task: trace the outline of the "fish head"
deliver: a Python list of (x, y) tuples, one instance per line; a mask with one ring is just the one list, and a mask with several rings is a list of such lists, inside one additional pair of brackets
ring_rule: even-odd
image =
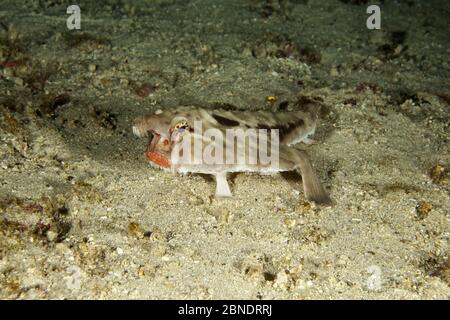
[(158, 165), (166, 168), (170, 167), (170, 161), (171, 153), (175, 144), (181, 142), (184, 135), (192, 129), (187, 118), (183, 116), (174, 114), (175, 113), (167, 111), (165, 112), (156, 112), (155, 114), (139, 117), (134, 120), (133, 127), (133, 133), (139, 137), (149, 137), (149, 143), (145, 154), (149, 160)]

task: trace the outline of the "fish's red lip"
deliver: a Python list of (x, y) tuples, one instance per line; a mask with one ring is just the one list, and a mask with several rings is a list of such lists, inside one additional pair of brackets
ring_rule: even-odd
[[(169, 168), (171, 167), (171, 163), (169, 159), (167, 154), (160, 148), (157, 148), (158, 144), (161, 139), (161, 135), (158, 134), (154, 132), (151, 132), (152, 136), (146, 151), (145, 154), (146, 158), (152, 162), (164, 168)], [(168, 141), (167, 139), (163, 141), (164, 146), (168, 144)]]
[(171, 163), (169, 159), (165, 156), (164, 155), (157, 152), (147, 151), (145, 154), (148, 160), (164, 168), (169, 168), (171, 167)]

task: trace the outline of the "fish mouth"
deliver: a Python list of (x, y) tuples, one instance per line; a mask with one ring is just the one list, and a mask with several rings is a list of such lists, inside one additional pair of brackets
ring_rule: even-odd
[(148, 146), (147, 149), (148, 152), (154, 152), (159, 141), (161, 137), (160, 135), (154, 132), (150, 132), (150, 141)]
[(145, 153), (146, 158), (160, 167), (166, 168), (170, 168), (171, 167), (171, 163), (166, 152), (165, 152), (159, 147), (158, 146), (159, 141), (161, 140), (161, 135), (158, 134), (153, 132), (150, 132), (151, 135), (149, 144)]

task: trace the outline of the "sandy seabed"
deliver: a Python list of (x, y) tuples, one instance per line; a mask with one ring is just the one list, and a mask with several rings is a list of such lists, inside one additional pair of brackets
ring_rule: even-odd
[[(0, 299), (119, 299), (123, 298), (166, 299), (449, 299), (449, 157), (450, 46), (447, 1), (383, 1), (381, 30), (366, 29), (366, 1), (251, 0), (207, 1), (80, 1), (82, 20), (79, 32), (66, 29), (68, 0), (27, 1), (3, 0), (0, 6)], [(312, 98), (323, 106), (315, 138), (320, 143), (306, 147), (315, 167), (336, 205), (323, 209), (305, 201), (299, 177), (237, 174), (232, 180), (232, 199), (214, 199), (214, 181), (198, 175), (178, 176), (152, 168), (143, 155), (147, 142), (134, 137), (131, 130), (132, 119), (145, 113), (187, 104), (209, 108), (232, 107), (244, 110), (267, 109), (267, 95), (291, 102)]]

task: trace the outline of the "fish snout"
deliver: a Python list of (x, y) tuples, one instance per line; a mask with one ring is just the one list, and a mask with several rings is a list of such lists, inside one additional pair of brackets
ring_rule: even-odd
[(133, 134), (140, 138), (144, 137), (148, 135), (148, 126), (144, 117), (139, 117), (134, 120), (132, 128)]

